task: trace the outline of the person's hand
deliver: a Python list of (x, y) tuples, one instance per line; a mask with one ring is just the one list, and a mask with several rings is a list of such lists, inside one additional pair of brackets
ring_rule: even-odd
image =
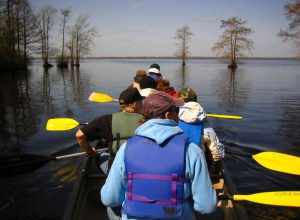
[(90, 149), (86, 151), (89, 157), (90, 156), (95, 156), (97, 153), (95, 148), (93, 147), (90, 148)]

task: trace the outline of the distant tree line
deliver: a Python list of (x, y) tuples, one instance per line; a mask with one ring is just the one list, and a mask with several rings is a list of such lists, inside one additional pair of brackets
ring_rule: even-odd
[[(58, 10), (50, 6), (45, 6), (41, 8), (35, 13), (32, 9), (29, 0), (0, 0), (0, 65), (1, 69), (26, 69), (29, 62), (29, 58), (34, 55), (42, 57), (43, 62), (43, 66), (47, 68), (52, 66), (48, 59), (52, 57), (57, 57), (57, 64), (59, 67), (80, 66), (80, 60), (82, 56), (89, 54), (93, 41), (97, 34), (96, 29), (88, 21), (88, 17), (80, 15), (71, 21), (71, 9), (62, 9), (57, 17)], [(52, 40), (57, 33), (57, 29), (59, 29), (58, 33), (62, 40), (61, 46), (58, 42)], [(57, 19), (58, 16), (62, 19)]]

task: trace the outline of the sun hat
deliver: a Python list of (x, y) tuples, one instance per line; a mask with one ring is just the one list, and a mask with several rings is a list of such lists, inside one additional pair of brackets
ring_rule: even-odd
[(168, 110), (172, 108), (170, 107), (179, 107), (183, 105), (184, 104), (182, 100), (178, 99), (175, 99), (171, 96), (164, 92), (162, 92), (158, 91), (158, 92), (152, 94), (147, 97), (143, 100), (143, 111), (144, 115), (149, 117), (151, 118), (159, 116)]
[(185, 122), (189, 123), (193, 123), (199, 121), (203, 121), (206, 117), (206, 113), (200, 104), (196, 102), (188, 102), (179, 108), (179, 116), (178, 114), (179, 119)]

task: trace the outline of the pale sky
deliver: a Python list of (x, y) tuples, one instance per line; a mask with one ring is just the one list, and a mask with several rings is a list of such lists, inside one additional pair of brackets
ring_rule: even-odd
[[(84, 0), (30, 0), (35, 9), (46, 5), (50, 5), (58, 9), (67, 8), (71, 8), (74, 16), (79, 14), (88, 15), (90, 23), (96, 27), (99, 35), (95, 40), (95, 46), (93, 47), (92, 56), (173, 56), (176, 50), (176, 42), (174, 38), (176, 30), (187, 24), (193, 33), (191, 45), (191, 52), (192, 56), (216, 56), (210, 49), (218, 39), (222, 32), (220, 28), (220, 20), (229, 18), (233, 16), (238, 16), (248, 21), (248, 26), (254, 29), (255, 32), (250, 36), (254, 43), (253, 57), (290, 57), (295, 56), (296, 52), (294, 45), (290, 42), (283, 42), (277, 35), (280, 30), (286, 28), (288, 23), (284, 13), (284, 4), (287, 2), (283, 0)], [(54, 40), (58, 36), (53, 36)]]

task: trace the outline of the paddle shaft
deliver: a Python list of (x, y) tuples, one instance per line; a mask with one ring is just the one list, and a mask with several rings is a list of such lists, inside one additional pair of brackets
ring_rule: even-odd
[[(66, 154), (68, 155), (57, 156), (52, 159), (57, 160), (69, 158), (77, 157), (85, 155), (87, 155), (87, 153), (85, 152), (78, 152), (80, 153)], [(102, 149), (97, 149), (96, 152), (99, 153), (103, 152), (108, 151), (108, 148), (100, 148)]]
[(263, 192), (246, 195), (222, 195), (218, 196), (218, 199), (223, 200), (244, 201), (252, 202), (265, 205), (285, 206), (288, 207), (300, 207), (300, 191), (280, 191), (276, 192)]

